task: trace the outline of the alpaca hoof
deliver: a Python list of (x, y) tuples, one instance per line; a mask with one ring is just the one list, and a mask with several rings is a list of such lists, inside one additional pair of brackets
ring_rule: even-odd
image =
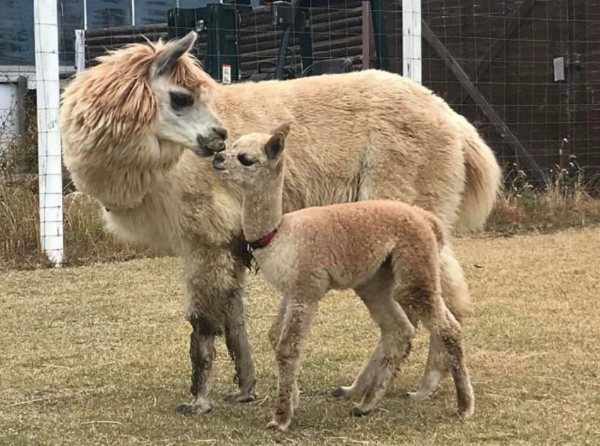
[(372, 411), (368, 410), (364, 410), (357, 406), (356, 406), (352, 408), (351, 412), (351, 416), (356, 417), (362, 417), (367, 415)]
[(474, 407), (470, 407), (462, 410), (460, 409), (454, 412), (453, 416), (457, 418), (464, 419), (466, 419), (472, 417), (474, 413)]
[(224, 397), (224, 401), (231, 403), (248, 403), (252, 402), (256, 400), (256, 395), (254, 394), (249, 394), (240, 392), (236, 392), (236, 393), (229, 394)]
[(266, 429), (269, 430), (273, 431), (282, 432), (286, 431), (290, 423), (289, 422), (285, 423), (281, 423), (276, 421), (277, 420), (272, 420), (267, 424)]
[(180, 404), (176, 409), (176, 411), (182, 414), (187, 415), (191, 415), (199, 413), (208, 413), (212, 411), (212, 407), (209, 405), (187, 404)]
[(332, 396), (336, 398), (340, 398), (344, 397), (346, 393), (342, 387), (338, 387), (331, 392)]
[(406, 392), (403, 397), (407, 400), (413, 401), (419, 403), (423, 402), (430, 399), (430, 396), (425, 395), (421, 394), (418, 392)]
[(212, 407), (207, 399), (197, 398), (195, 401), (189, 404), (182, 404), (176, 408), (177, 413), (178, 412), (186, 415), (190, 415), (200, 413), (208, 413), (212, 411)]

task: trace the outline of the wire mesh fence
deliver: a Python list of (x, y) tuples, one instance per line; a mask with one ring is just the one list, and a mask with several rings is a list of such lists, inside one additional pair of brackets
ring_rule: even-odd
[[(600, 0), (431, 0), (423, 3), (412, 0), (300, 0), (277, 2), (255, 0), (220, 2), (189, 0), (39, 0), (57, 6), (58, 74), (62, 88), (76, 72), (94, 65), (98, 56), (132, 43), (181, 37), (193, 29), (199, 36), (194, 51), (208, 73), (222, 83), (288, 79), (374, 68), (407, 74), (435, 92), (477, 127), (494, 151), (505, 170), (507, 189), (537, 203), (533, 190), (550, 190), (564, 198), (597, 196), (600, 179)], [(40, 81), (36, 66), (36, 51), (34, 1), (1, 0), (0, 35), (0, 172), (4, 205), (7, 209), (7, 185), (26, 187), (37, 198), (42, 183), (38, 183), (40, 129), (38, 124)], [(64, 195), (74, 192), (67, 175), (61, 183)], [(94, 246), (104, 243), (96, 231)], [(538, 215), (548, 211), (542, 207), (534, 209)]]

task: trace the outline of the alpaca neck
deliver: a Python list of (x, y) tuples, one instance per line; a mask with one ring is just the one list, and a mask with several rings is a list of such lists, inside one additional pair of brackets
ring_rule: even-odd
[(97, 198), (105, 207), (115, 211), (124, 211), (133, 209), (140, 205), (152, 187), (164, 180), (164, 175), (168, 173), (180, 159), (183, 152), (183, 148), (165, 143), (160, 148), (155, 141), (154, 145), (142, 145), (141, 153), (149, 153), (155, 156), (140, 157), (136, 161), (114, 165), (108, 170), (99, 170), (97, 166), (102, 163), (106, 164), (106, 159), (101, 156), (94, 157), (84, 164), (73, 168), (73, 176), (77, 186), (81, 190)]
[(243, 194), (243, 208), (242, 225), (245, 238), (249, 241), (254, 241), (260, 239), (275, 229), (279, 227), (282, 217), (282, 202), (283, 180), (283, 173), (275, 179), (269, 182), (262, 187), (260, 191), (247, 189)]

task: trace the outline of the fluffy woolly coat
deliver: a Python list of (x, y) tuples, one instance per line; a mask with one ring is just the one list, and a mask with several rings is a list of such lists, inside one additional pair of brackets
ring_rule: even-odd
[[(98, 199), (110, 212), (104, 212), (108, 227), (125, 240), (169, 250), (183, 258), (187, 317), (193, 324), (190, 346), (193, 400), (187, 411), (210, 411), (208, 396), (214, 351), (214, 335), (224, 331), (241, 389), (235, 400), (252, 400), (256, 381), (243, 318), (242, 296), (244, 284), (244, 242), (241, 232), (241, 191), (221, 181), (214, 173), (209, 159), (196, 157), (189, 142), (177, 137), (182, 131), (167, 133), (161, 118), (168, 107), (153, 78), (158, 61), (170, 52), (181, 53), (176, 42), (168, 44), (134, 45), (99, 59), (101, 63), (76, 77), (65, 90), (61, 112), (64, 161), (78, 189)], [(375, 70), (286, 81), (275, 81), (218, 86), (197, 64), (189, 54), (183, 51), (167, 79), (170, 85), (186, 89), (220, 121), (234, 139), (249, 131), (269, 131), (282, 121), (293, 124), (287, 143), (288, 169), (284, 191), (284, 211), (358, 200), (389, 198), (417, 204), (439, 216), (448, 231), (458, 225), (475, 228), (484, 222), (496, 197), (501, 172), (494, 156), (473, 127), (431, 91), (395, 74)], [(458, 317), (465, 312), (469, 303), (448, 295), (448, 304)], [(444, 280), (462, 280), (459, 265), (448, 260)]]

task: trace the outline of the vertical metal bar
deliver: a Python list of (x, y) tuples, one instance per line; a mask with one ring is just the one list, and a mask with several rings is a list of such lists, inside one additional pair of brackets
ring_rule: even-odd
[(421, 42), (422, 38), (421, 21), (421, 0), (402, 0), (402, 20), (403, 54), (403, 75), (420, 84), (422, 83), (422, 63)]
[(390, 62), (387, 44), (387, 39), (384, 20), (384, 4), (383, 0), (371, 0), (371, 6), (373, 26), (373, 31), (375, 43), (377, 60), (377, 68), (383, 70), (389, 70)]
[(76, 72), (80, 73), (85, 70), (85, 30), (75, 30), (75, 64)]
[(42, 248), (49, 260), (57, 266), (61, 265), (63, 258), (63, 214), (62, 181), (61, 142), (59, 131), (59, 109), (60, 105), (57, 0), (34, 0), (34, 22), (38, 135), (39, 188), (40, 239)]
[(83, 4), (84, 24), (84, 30), (86, 30), (88, 29), (88, 25), (87, 6), (87, 0), (83, 0)]
[(136, 25), (135, 16), (135, 0), (131, 0), (131, 4), (132, 18), (132, 26), (134, 26)]
[(372, 53), (371, 51), (372, 47), (372, 26), (371, 15), (370, 0), (363, 0), (362, 5), (362, 69), (365, 70), (370, 68), (370, 65)]

